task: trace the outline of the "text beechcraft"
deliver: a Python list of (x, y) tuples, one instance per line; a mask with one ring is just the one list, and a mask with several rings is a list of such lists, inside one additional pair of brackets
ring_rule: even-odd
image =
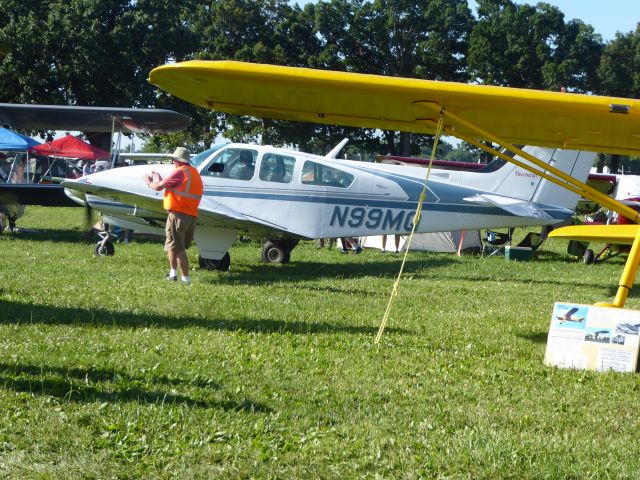
[[(273, 147), (243, 144), (228, 144), (205, 151), (191, 159), (192, 163), (201, 173), (204, 185), (195, 238), (202, 267), (227, 270), (230, 262), (228, 250), (239, 234), (266, 240), (261, 256), (266, 261), (287, 263), (292, 249), (300, 239), (388, 234), (406, 234), (410, 231), (424, 182), (425, 169), (341, 160)], [(416, 231), (423, 232), (557, 224), (571, 215), (579, 196), (507, 162), (497, 160), (482, 170), (472, 172), (434, 170), (428, 185), (424, 208)], [(162, 206), (162, 192), (155, 192), (145, 185), (143, 176), (151, 170), (151, 166), (134, 166), (100, 172), (79, 179), (62, 182), (67, 194), (79, 203), (89, 205), (104, 214), (106, 222), (138, 231), (162, 234), (166, 213)], [(594, 154), (568, 150), (525, 147), (563, 171), (585, 180), (594, 159)], [(172, 166), (153, 166), (165, 177)], [(248, 156), (252, 159), (249, 165), (239, 160)]]

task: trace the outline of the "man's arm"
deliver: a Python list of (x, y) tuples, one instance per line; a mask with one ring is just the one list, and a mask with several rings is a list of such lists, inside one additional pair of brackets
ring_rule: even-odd
[(154, 171), (151, 175), (145, 174), (145, 181), (148, 186), (154, 190), (159, 191), (163, 190), (166, 188), (172, 188), (180, 184), (184, 180), (184, 175), (182, 171), (176, 168), (166, 179), (163, 179), (158, 173)]

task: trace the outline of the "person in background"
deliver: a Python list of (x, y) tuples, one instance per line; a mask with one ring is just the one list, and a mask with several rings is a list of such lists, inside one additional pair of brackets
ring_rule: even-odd
[(93, 173), (92, 163), (88, 160), (85, 160), (85, 161), (82, 167), (82, 172), (83, 176), (89, 175), (89, 174)]
[[(395, 251), (396, 255), (399, 251), (400, 235), (395, 234), (397, 235), (394, 235)], [(383, 235), (382, 238), (382, 253), (386, 253), (386, 249), (387, 235)]]
[(354, 254), (358, 254), (362, 252), (362, 248), (359, 244), (358, 240), (354, 237), (344, 237), (340, 239), (342, 247), (341, 253), (346, 254), (351, 250), (352, 250)]
[(175, 170), (164, 180), (156, 171), (145, 175), (145, 180), (148, 186), (154, 190), (159, 191), (164, 190), (164, 197), (163, 206), (168, 212), (165, 230), (166, 236), (165, 247), (170, 268), (169, 272), (166, 276), (166, 280), (177, 281), (177, 270), (182, 271), (181, 282), (187, 284), (191, 283), (188, 260), (186, 252), (193, 240), (195, 230), (199, 204), (203, 193), (203, 183), (199, 173), (189, 162), (190, 158), (189, 151), (183, 147), (177, 147), (171, 157)]

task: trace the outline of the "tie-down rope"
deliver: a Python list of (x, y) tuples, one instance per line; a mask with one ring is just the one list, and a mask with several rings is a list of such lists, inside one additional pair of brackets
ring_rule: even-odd
[(427, 172), (422, 191), (420, 195), (415, 215), (413, 221), (412, 229), (408, 239), (405, 245), (405, 251), (399, 272), (393, 286), (386, 310), (375, 339), (375, 344), (378, 344), (382, 336), (395, 300), (398, 295), (399, 284), (402, 276), (408, 253), (412, 242), (413, 236), (420, 219), (422, 211), (423, 203), (426, 197), (426, 190), (437, 148), (438, 142), (443, 130), (444, 124), (444, 109), (442, 109), (439, 118), (435, 133), (435, 136)]

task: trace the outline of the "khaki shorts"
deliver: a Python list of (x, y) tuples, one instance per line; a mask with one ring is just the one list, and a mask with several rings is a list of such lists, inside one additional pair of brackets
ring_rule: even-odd
[(165, 228), (166, 239), (164, 247), (165, 251), (171, 251), (182, 252), (189, 248), (193, 240), (196, 224), (196, 218), (188, 215), (177, 212), (169, 212)]

